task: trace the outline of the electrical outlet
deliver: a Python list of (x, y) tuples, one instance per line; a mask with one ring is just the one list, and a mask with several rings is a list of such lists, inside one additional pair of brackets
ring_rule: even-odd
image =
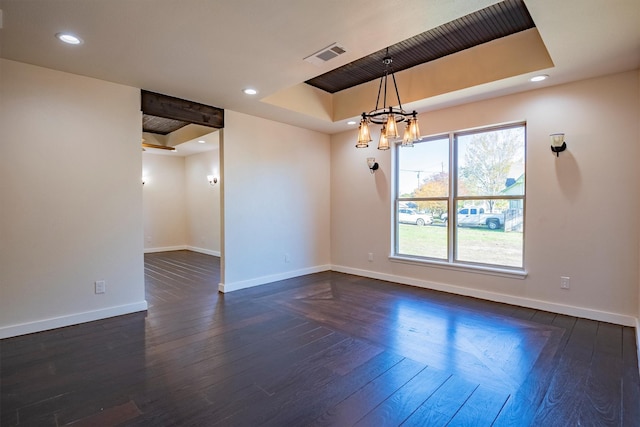
[(563, 289), (570, 289), (570, 277), (566, 276), (561, 276), (560, 281), (560, 288)]
[(287, 253), (285, 253), (284, 256), (284, 261), (285, 263), (289, 263), (290, 261), (290, 255)]
[(95, 281), (95, 294), (104, 294), (106, 291), (106, 281), (102, 280), (98, 280), (100, 281)]
[(374, 257), (373, 253), (368, 253), (368, 260), (369, 262), (373, 262), (374, 261)]

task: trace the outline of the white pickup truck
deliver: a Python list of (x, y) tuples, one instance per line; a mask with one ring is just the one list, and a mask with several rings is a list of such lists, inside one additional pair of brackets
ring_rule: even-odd
[[(484, 208), (470, 207), (466, 207), (458, 210), (457, 223), (458, 226), (476, 227), (485, 226), (493, 230), (505, 227), (504, 226), (504, 214), (492, 213), (485, 213)], [(446, 212), (440, 217), (446, 224), (448, 217)]]

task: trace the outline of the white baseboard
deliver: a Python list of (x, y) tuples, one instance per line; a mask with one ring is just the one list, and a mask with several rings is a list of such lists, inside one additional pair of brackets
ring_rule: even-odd
[(323, 265), (303, 269), (290, 271), (268, 276), (264, 276), (249, 280), (230, 283), (220, 283), (217, 289), (221, 292), (226, 293), (238, 290), (257, 286), (278, 281), (310, 274), (331, 270), (331, 265)]
[(497, 293), (475, 289), (405, 277), (335, 265), (331, 267), (334, 271), (408, 285), (452, 293), (497, 302), (557, 313), (627, 326), (634, 326), (637, 330), (638, 319), (632, 316), (561, 304), (521, 297)]
[(188, 247), (186, 245), (182, 245), (180, 246), (159, 247), (153, 248), (146, 248), (144, 249), (144, 253), (152, 253), (163, 252), (172, 251), (183, 250), (187, 250)]
[(191, 251), (209, 255), (220, 257), (221, 255), (220, 251), (216, 251), (192, 246), (186, 246), (186, 249)]
[(221, 255), (220, 251), (216, 251), (198, 247), (186, 245), (181, 245), (177, 246), (162, 247), (150, 248), (145, 248), (143, 253), (153, 253), (173, 251), (183, 250), (187, 250), (214, 256), (220, 257)]
[(86, 312), (79, 313), (14, 325), (4, 327), (0, 327), (0, 339), (8, 338), (73, 325), (117, 316), (147, 310), (147, 302), (145, 300), (135, 303), (112, 307)]

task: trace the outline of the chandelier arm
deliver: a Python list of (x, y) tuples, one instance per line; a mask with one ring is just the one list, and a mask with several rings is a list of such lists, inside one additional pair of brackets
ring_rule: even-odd
[(384, 93), (383, 108), (386, 108), (387, 92), (387, 85), (388, 77), (388, 73), (385, 69), (384, 82)]
[(378, 85), (378, 96), (376, 98), (376, 110), (378, 109), (378, 105), (380, 102), (380, 92), (382, 89), (382, 77), (380, 80), (380, 85)]
[(389, 47), (387, 47), (386, 50), (385, 58), (383, 58), (383, 64), (385, 65), (384, 74), (384, 94), (383, 105), (383, 109), (386, 109), (387, 91), (388, 70), (389, 65), (387, 62), (387, 58), (389, 58), (390, 60), (389, 53)]
[(392, 75), (394, 86), (400, 110), (403, 111), (403, 109), (399, 95), (399, 93), (396, 82), (395, 75), (392, 68), (391, 76)]

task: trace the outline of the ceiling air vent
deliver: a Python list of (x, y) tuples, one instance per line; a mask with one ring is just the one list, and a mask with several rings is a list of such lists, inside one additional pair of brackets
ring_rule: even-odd
[(346, 52), (344, 48), (336, 43), (334, 43), (326, 47), (303, 59), (317, 66), (321, 66), (326, 62)]

